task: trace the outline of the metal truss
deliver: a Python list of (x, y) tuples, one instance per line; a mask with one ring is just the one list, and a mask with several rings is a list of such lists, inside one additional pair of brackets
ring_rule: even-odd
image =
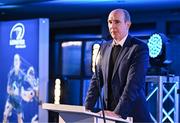
[(156, 109), (155, 108), (156, 113), (154, 115), (151, 111), (150, 115), (152, 119), (155, 123), (167, 122), (174, 123), (178, 123), (179, 121), (179, 94), (178, 96), (177, 91), (179, 88), (179, 76), (174, 76), (170, 77), (164, 76), (146, 76), (146, 84), (154, 84), (153, 89), (149, 90), (151, 91), (146, 93), (148, 93), (146, 99), (146, 100), (150, 102), (151, 98), (154, 98), (152, 97), (156, 96), (156, 107), (154, 106), (152, 107), (151, 105), (151, 108), (155, 107)]

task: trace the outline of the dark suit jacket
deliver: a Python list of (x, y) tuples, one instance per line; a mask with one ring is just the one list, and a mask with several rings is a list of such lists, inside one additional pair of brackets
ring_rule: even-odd
[[(116, 104), (117, 104), (116, 108), (114, 110), (115, 113), (120, 115), (124, 118), (128, 117), (126, 116), (131, 116), (135, 122), (149, 122), (151, 121), (147, 107), (144, 89), (145, 91), (145, 77), (148, 65), (149, 59), (149, 54), (147, 45), (144, 43), (135, 38), (128, 35), (128, 36), (125, 42), (121, 51), (117, 57), (117, 59), (114, 65), (114, 67), (111, 81), (112, 85), (112, 93), (116, 100)], [(112, 47), (112, 42), (108, 42), (110, 43), (103, 44), (100, 51), (100, 59), (97, 66), (98, 72), (100, 78), (101, 86), (102, 88), (104, 85), (104, 96), (105, 108), (107, 107), (108, 99), (108, 80), (109, 64)], [(96, 81), (96, 75), (93, 75), (91, 83), (88, 92), (85, 103), (85, 107), (90, 110), (93, 109), (99, 95), (98, 89), (98, 85)]]

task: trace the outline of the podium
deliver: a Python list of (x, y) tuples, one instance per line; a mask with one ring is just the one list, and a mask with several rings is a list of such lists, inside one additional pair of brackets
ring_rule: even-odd
[[(83, 106), (66, 105), (60, 104), (43, 103), (42, 105), (42, 109), (50, 110), (59, 113), (59, 123), (103, 123), (103, 118), (100, 114), (87, 111), (85, 111), (85, 107)], [(107, 123), (113, 123), (117, 122), (122, 123), (133, 123), (133, 122), (132, 118), (122, 119), (123, 118), (118, 118), (107, 116), (105, 116), (106, 122)]]

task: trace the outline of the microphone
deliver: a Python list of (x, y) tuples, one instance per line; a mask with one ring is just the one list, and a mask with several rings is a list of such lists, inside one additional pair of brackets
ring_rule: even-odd
[(103, 44), (104, 40), (102, 40), (100, 44), (100, 48), (98, 50), (97, 54), (95, 58), (95, 68), (96, 82), (98, 87), (99, 95), (101, 106), (102, 110), (101, 108), (102, 112), (103, 118), (104, 123), (106, 123), (105, 114), (104, 109), (104, 105), (101, 93), (101, 87), (100, 83), (99, 70), (97, 68), (97, 59), (99, 54), (100, 56), (99, 52), (100, 54), (101, 45)]

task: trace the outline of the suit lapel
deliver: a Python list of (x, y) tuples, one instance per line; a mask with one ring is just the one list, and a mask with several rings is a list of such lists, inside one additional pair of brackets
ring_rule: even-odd
[(107, 53), (106, 52), (107, 56), (107, 59), (106, 57), (107, 61), (106, 63), (105, 61), (106, 65), (104, 66), (106, 66), (106, 70), (105, 77), (107, 80), (105, 81), (109, 81), (108, 80), (109, 66), (110, 59), (112, 48), (112, 44), (109, 44), (109, 45), (106, 51)]
[(113, 71), (112, 78), (114, 77), (115, 73), (117, 70), (124, 56), (127, 52), (129, 50), (130, 40), (131, 36), (128, 36), (119, 54), (118, 54), (116, 62), (115, 62)]

